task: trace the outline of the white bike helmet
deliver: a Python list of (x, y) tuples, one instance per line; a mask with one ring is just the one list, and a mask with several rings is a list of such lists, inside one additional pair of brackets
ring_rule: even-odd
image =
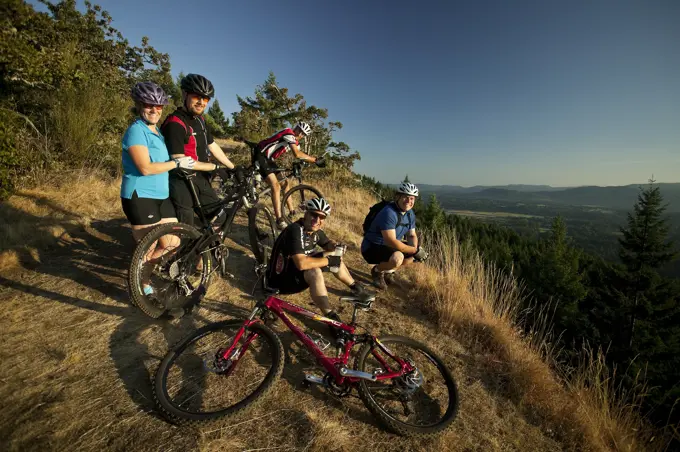
[(306, 136), (310, 135), (312, 132), (311, 126), (308, 123), (304, 122), (300, 122), (294, 127), (300, 129)]
[(318, 211), (324, 213), (327, 217), (331, 212), (331, 208), (327, 201), (323, 198), (314, 198), (309, 200), (305, 204), (306, 210), (313, 211)]
[(419, 195), (419, 191), (416, 185), (413, 184), (408, 182), (402, 182), (398, 188), (397, 193), (405, 194), (406, 195), (413, 196), (417, 197)]

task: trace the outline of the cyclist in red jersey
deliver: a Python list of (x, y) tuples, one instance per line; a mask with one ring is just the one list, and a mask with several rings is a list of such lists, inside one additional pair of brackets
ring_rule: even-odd
[(293, 129), (289, 128), (284, 129), (265, 139), (259, 142), (255, 150), (254, 160), (259, 164), (259, 172), (272, 189), (272, 199), (274, 212), (278, 227), (283, 230), (287, 225), (285, 221), (282, 217), (281, 206), (281, 190), (286, 188), (286, 182), (280, 183), (277, 178), (277, 174), (273, 171), (279, 168), (274, 161), (290, 150), (293, 152), (296, 158), (302, 159), (316, 164), (322, 166), (324, 162), (323, 158), (315, 158), (301, 151), (299, 145), (300, 140), (312, 132), (311, 126), (304, 122), (300, 122)]

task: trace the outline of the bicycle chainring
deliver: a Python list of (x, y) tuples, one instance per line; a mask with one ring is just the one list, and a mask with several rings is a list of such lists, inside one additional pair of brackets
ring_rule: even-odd
[(325, 386), (329, 393), (336, 397), (341, 398), (347, 397), (351, 392), (352, 388), (349, 383), (345, 383), (339, 386), (331, 373), (326, 373), (323, 379), (324, 386)]

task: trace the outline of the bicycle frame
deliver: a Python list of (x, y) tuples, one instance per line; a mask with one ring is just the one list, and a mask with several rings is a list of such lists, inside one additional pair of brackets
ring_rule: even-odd
[[(295, 178), (300, 185), (302, 182), (302, 168), (308, 163), (304, 161), (297, 161), (293, 163), (292, 168), (282, 168), (278, 171), (284, 176), (279, 180), (279, 184), (289, 180)], [(271, 194), (271, 188), (268, 184), (264, 184), (265, 188), (257, 193), (258, 198), (266, 196)], [(285, 193), (281, 193), (282, 198)]]
[[(410, 363), (396, 356), (376, 338), (369, 334), (355, 335), (356, 326), (353, 324), (356, 316), (357, 307), (355, 305), (352, 324), (346, 324), (327, 318), (296, 305), (270, 295), (264, 302), (258, 303), (247, 320), (239, 330), (230, 346), (219, 353), (220, 359), (231, 360), (232, 364), (228, 374), (234, 369), (239, 359), (245, 352), (252, 341), (257, 337), (257, 333), (251, 331), (247, 336), (244, 344), (237, 349), (237, 345), (247, 331), (249, 326), (262, 320), (256, 317), (261, 313), (272, 312), (283, 321), (286, 325), (315, 357), (320, 365), (324, 367), (326, 371), (334, 377), (337, 384), (341, 385), (346, 383), (355, 384), (362, 379), (377, 381), (399, 377), (415, 369)], [(348, 334), (349, 339), (345, 344), (342, 356), (333, 358), (325, 355), (313, 340), (299, 327), (295, 325), (287, 315), (286, 311), (298, 314), (323, 324), (336, 326)], [(342, 375), (343, 370), (347, 372), (346, 366), (352, 349), (356, 344), (366, 343), (368, 342), (374, 343), (384, 353), (398, 364), (399, 370), (393, 370), (382, 356), (374, 348), (371, 352), (385, 370), (376, 375), (355, 371), (349, 371), (354, 374), (366, 374), (362, 377)]]
[[(224, 234), (228, 231), (235, 217), (236, 213), (243, 203), (243, 198), (245, 195), (245, 187), (241, 184), (225, 198), (209, 206), (215, 209), (220, 208), (212, 218), (208, 219), (206, 215), (207, 206), (202, 205), (198, 196), (194, 185), (192, 181), (194, 174), (190, 174), (186, 176), (197, 214), (203, 227), (212, 229), (217, 219), (223, 214), (227, 215), (225, 223), (220, 227), (220, 231)], [(227, 206), (231, 203), (233, 203), (230, 208)]]

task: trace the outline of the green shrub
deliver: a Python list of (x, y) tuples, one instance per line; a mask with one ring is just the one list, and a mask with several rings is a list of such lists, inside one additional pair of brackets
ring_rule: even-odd
[(11, 170), (17, 165), (19, 160), (16, 154), (16, 137), (14, 132), (15, 128), (15, 122), (8, 111), (0, 110), (0, 200), (6, 198), (14, 190), (14, 183), (11, 176)]

